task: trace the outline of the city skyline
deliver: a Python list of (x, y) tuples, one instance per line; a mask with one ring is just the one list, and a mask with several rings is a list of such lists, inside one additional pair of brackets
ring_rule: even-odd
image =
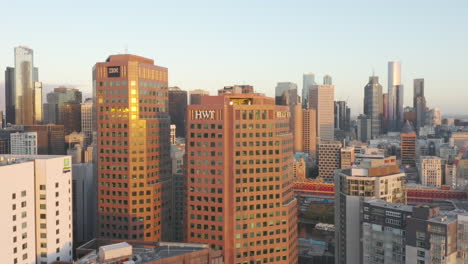
[[(6, 28), (8, 39), (0, 44), (0, 65), (2, 69), (14, 65), (13, 47), (25, 44), (35, 50), (35, 66), (40, 68), (45, 95), (52, 88), (64, 85), (81, 89), (86, 97), (90, 95), (92, 84), (89, 65), (103, 57), (126, 52), (154, 58), (155, 62), (171, 69), (169, 73), (169, 84), (185, 90), (204, 89), (213, 92), (227, 85), (238, 84), (249, 84), (268, 96), (273, 96), (276, 82), (293, 82), (302, 88), (302, 73), (313, 72), (317, 74), (316, 79), (320, 81), (325, 74), (331, 74), (336, 90), (335, 100), (348, 100), (353, 118), (362, 112), (362, 88), (374, 71), (387, 91), (387, 61), (402, 61), (402, 82), (405, 87), (405, 105), (411, 106), (413, 79), (424, 77), (429, 108), (441, 108), (443, 115), (460, 113), (465, 109), (462, 100), (468, 96), (467, 84), (468, 80), (465, 70), (468, 66), (467, 54), (464, 50), (468, 43), (465, 31), (468, 20), (465, 15), (468, 8), (468, 4), (458, 0), (449, 5), (436, 2), (430, 3), (418, 1), (371, 4), (369, 0), (352, 3), (340, 2), (340, 8), (333, 9), (324, 3), (299, 2), (295, 6), (272, 1), (267, 7), (258, 2), (219, 3), (210, 1), (199, 4), (185, 3), (187, 8), (179, 9), (175, 3), (158, 3), (157, 7), (146, 2), (121, 9), (117, 3), (111, 7), (99, 3), (91, 10), (87, 1), (78, 3), (50, 5), (33, 3), (31, 8), (25, 10), (17, 3), (6, 6), (6, 21), (15, 16), (23, 17), (22, 21)], [(139, 13), (139, 20), (128, 24), (119, 21), (128, 13)], [(71, 13), (82, 14), (85, 7), (89, 15), (74, 15), (69, 19), (63, 19)], [(46, 41), (53, 38), (72, 40), (66, 43)], [(143, 34), (144, 26), (151, 28), (151, 35)], [(3, 95), (4, 79), (0, 78), (0, 89)], [(5, 108), (2, 97), (0, 108)], [(200, 78), (213, 75), (217, 78)]]

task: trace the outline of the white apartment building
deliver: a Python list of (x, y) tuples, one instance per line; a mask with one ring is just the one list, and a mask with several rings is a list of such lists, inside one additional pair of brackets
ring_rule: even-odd
[(70, 156), (28, 155), (0, 155), (0, 176), (6, 177), (15, 175), (8, 178), (8, 191), (2, 192), (0, 202), (2, 212), (9, 212), (12, 217), (2, 217), (0, 231), (4, 235), (1, 239), (0, 254), (4, 263), (33, 264), (47, 264), (56, 261), (72, 261), (72, 203), (71, 160)]
[(10, 153), (14, 155), (37, 155), (37, 132), (16, 132), (18, 133), (14, 133), (10, 134), (10, 140), (11, 144)]
[(443, 160), (441, 158), (434, 156), (422, 156), (418, 165), (418, 167), (420, 174), (421, 183), (426, 186), (430, 186), (439, 187), (442, 185), (443, 172), (444, 168)]

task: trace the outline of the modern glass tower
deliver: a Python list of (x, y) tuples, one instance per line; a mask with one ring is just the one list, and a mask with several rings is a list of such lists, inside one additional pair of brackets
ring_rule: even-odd
[[(397, 86), (401, 86), (401, 68), (401, 63), (396, 61), (388, 62), (388, 131), (395, 131), (397, 128), (398, 110), (399, 108), (397, 104), (398, 103), (401, 103), (403, 106), (402, 101), (398, 102), (398, 90)], [(401, 91), (403, 88), (401, 87)], [(403, 112), (400, 113), (403, 114)]]
[(302, 105), (304, 109), (308, 109), (309, 107), (309, 96), (311, 87), (316, 84), (315, 81), (315, 74), (313, 73), (307, 73), (303, 74), (303, 80), (302, 99)]
[(382, 87), (379, 83), (377, 76), (371, 76), (368, 83), (364, 89), (365, 94), (364, 95), (364, 114), (369, 117), (370, 117), (371, 121), (371, 138), (373, 138), (381, 134), (382, 134), (383, 103)]
[[(33, 57), (33, 50), (27, 47), (21, 46), (15, 48), (15, 60), (14, 83), (14, 89), (12, 89), (13, 93), (11, 95), (13, 100), (15, 115), (15, 124), (32, 125), (39, 121), (37, 116), (42, 116), (41, 112), (36, 114), (37, 108), (40, 112), (43, 107), (36, 107), (36, 102), (42, 102), (39, 98), (42, 98), (42, 89), (36, 89), (35, 84), (38, 80), (38, 72), (37, 68), (34, 68)], [(37, 96), (38, 100), (35, 100)]]

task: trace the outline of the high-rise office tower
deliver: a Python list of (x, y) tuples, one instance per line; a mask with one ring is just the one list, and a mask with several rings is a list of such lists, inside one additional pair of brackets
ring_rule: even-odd
[(310, 103), (310, 108), (316, 109), (317, 123), (317, 136), (320, 140), (327, 141), (334, 141), (334, 85), (313, 85), (310, 91), (309, 99)]
[(434, 109), (430, 109), (426, 114), (426, 123), (424, 124), (431, 126), (431, 127), (435, 127), (441, 125), (442, 123), (441, 113), (439, 108), (432, 108)]
[(366, 142), (372, 139), (372, 120), (370, 117), (361, 114), (358, 118), (357, 123), (357, 139), (362, 142)]
[[(69, 134), (73, 132), (81, 132), (81, 114), (82, 92), (78, 89), (62, 87), (53, 89), (55, 90), (47, 94), (47, 102), (43, 107), (45, 115), (44, 123), (49, 124), (58, 124), (64, 126), (65, 134)], [(57, 122), (52, 122), (55, 120)]]
[(294, 152), (304, 152), (308, 153), (311, 158), (316, 159), (316, 147), (317, 143), (316, 128), (316, 113), (315, 109), (303, 109), (302, 105), (298, 104), (294, 106)]
[(93, 113), (94, 113), (93, 108), (94, 104), (93, 103), (93, 99), (91, 98), (87, 98), (81, 105), (81, 132), (85, 134), (86, 138), (86, 146), (90, 145), (92, 143), (93, 139), (93, 132), (95, 131)]
[(98, 168), (98, 237), (102, 238), (153, 241), (163, 240), (161, 232), (164, 230), (170, 232), (172, 227), (163, 228), (166, 213), (164, 208), (165, 182), (170, 176), (170, 155), (168, 102), (167, 93), (168, 73), (167, 68), (154, 65), (153, 60), (138, 56), (126, 54), (109, 56), (105, 62), (97, 62), (93, 69), (93, 89), (97, 114)]
[(402, 129), (400, 136), (401, 138), (401, 164), (404, 166), (410, 166), (414, 167), (416, 162), (416, 134), (411, 124), (407, 121)]
[(385, 159), (361, 161), (360, 166), (336, 171), (335, 176), (335, 239), (336, 243), (335, 250), (335, 263), (340, 264), (359, 263), (363, 263), (362, 256), (361, 232), (361, 216), (360, 214), (363, 210), (363, 202), (373, 199), (381, 199), (387, 202), (393, 203), (406, 204), (405, 177), (405, 173), (400, 171), (399, 167), (396, 163), (395, 157)]
[(318, 144), (318, 165), (319, 173), (318, 178), (328, 182), (333, 182), (333, 179), (335, 170), (340, 169), (341, 164), (340, 157), (341, 150), (342, 146), (341, 142), (337, 141), (323, 142), (323, 141)]
[(7, 116), (7, 122), (14, 124), (31, 125), (38, 123), (42, 121), (42, 84), (38, 82), (38, 69), (34, 68), (33, 57), (33, 50), (27, 47), (21, 46), (14, 48), (15, 54), (15, 67), (13, 68), (8, 67), (5, 72), (5, 92)]
[(325, 76), (324, 74), (323, 80), (323, 84), (326, 85), (332, 85), (332, 77), (330, 75), (326, 74)]
[(204, 90), (200, 89), (196, 89), (196, 90), (189, 91), (190, 103), (190, 105), (197, 105), (201, 103), (201, 97), (205, 96), (209, 96), (210, 95), (209, 91)]
[(335, 101), (334, 104), (334, 128), (339, 130), (346, 131), (346, 132), (350, 130), (350, 109), (347, 105), (347, 101)]
[(302, 107), (305, 109), (309, 109), (310, 104), (309, 101), (310, 90), (315, 83), (315, 74), (313, 73), (306, 73), (304, 74), (303, 75), (303, 80), (302, 99)]
[(439, 187), (443, 184), (443, 180), (444, 160), (438, 157), (434, 156), (422, 156), (419, 162), (418, 167), (420, 175), (421, 184), (428, 186)]
[(388, 120), (388, 130), (393, 131), (397, 130), (397, 125), (398, 121), (397, 120), (398, 116), (397, 115), (399, 108), (397, 103), (399, 103), (398, 96), (398, 90), (401, 89), (396, 87), (401, 85), (401, 63), (396, 61), (388, 62)]
[(414, 81), (413, 108), (416, 114), (416, 125), (415, 127), (418, 132), (421, 127), (425, 126), (426, 116), (425, 118), (426, 112), (426, 100), (424, 94), (424, 79), (414, 79)]
[(18, 132), (10, 134), (10, 148), (11, 146), (10, 154), (19, 155), (36, 155), (38, 154), (37, 147), (37, 132)]
[(396, 104), (395, 121), (396, 119), (395, 125), (395, 129), (399, 132), (404, 124), (405, 119), (404, 118), (404, 86), (402, 85), (398, 85), (395, 87), (396, 93)]
[(180, 137), (185, 138), (185, 134), (186, 128), (185, 129), (186, 119), (187, 95), (187, 91), (183, 90), (178, 87), (169, 87), (169, 113), (171, 120), (171, 124), (175, 124), (177, 129), (176, 130), (176, 137)]
[(6, 123), (15, 124), (15, 99), (14, 97), (15, 93), (14, 88), (15, 90), (15, 68), (13, 67), (7, 67), (5, 71), (5, 110), (6, 118), (5, 116)]
[(382, 134), (383, 114), (383, 102), (382, 87), (379, 83), (377, 76), (371, 76), (368, 83), (364, 89), (364, 114), (371, 119), (371, 138), (374, 138)]
[(388, 93), (383, 93), (382, 99), (383, 109), (383, 115), (382, 128), (382, 132), (383, 134), (387, 132), (388, 128)]
[(8, 188), (0, 193), (0, 208), (4, 215), (0, 229), (2, 235), (0, 239), (1, 246), (0, 253), (3, 263), (53, 263), (57, 261), (73, 261), (72, 208), (71, 160), (66, 156), (32, 156), (0, 155), (0, 175), (8, 178)]
[(171, 148), (172, 174), (172, 180), (173, 186), (172, 190), (174, 203), (173, 201), (174, 233), (174, 240), (179, 242), (185, 241), (186, 237), (186, 232), (185, 232), (187, 224), (186, 218), (187, 208), (187, 181), (185, 173), (185, 145), (172, 145)]
[(413, 207), (406, 205), (390, 203), (377, 199), (363, 202), (362, 221), (362, 235), (360, 241), (362, 241), (362, 258), (360, 263), (367, 264), (375, 263), (394, 264), (416, 263), (414, 262), (406, 262), (406, 253), (405, 249), (406, 243), (406, 237), (407, 219), (412, 215)]
[(297, 86), (295, 83), (289, 82), (279, 82), (275, 88), (275, 103), (278, 105), (284, 105), (293, 106), (297, 104), (298, 103)]
[(214, 248), (223, 250), (225, 264), (243, 263), (298, 263), (297, 234), (297, 203), (292, 192), (293, 176), (293, 138), (289, 128), (289, 107), (275, 105), (274, 99), (257, 94), (223, 94), (225, 95), (202, 97), (202, 105), (189, 105), (187, 113), (187, 142), (186, 146), (187, 160), (187, 209), (187, 236), (189, 242), (210, 244)]

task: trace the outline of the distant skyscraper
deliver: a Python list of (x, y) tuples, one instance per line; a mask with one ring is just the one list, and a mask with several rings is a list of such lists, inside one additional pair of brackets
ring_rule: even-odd
[(416, 164), (415, 165), (416, 159), (416, 134), (411, 124), (410, 124), (408, 120), (403, 127), (400, 134), (401, 138), (401, 164), (404, 166), (410, 166), (414, 167)]
[(398, 114), (397, 114), (399, 109), (398, 104), (399, 103), (398, 96), (398, 91), (397, 86), (401, 85), (401, 66), (400, 62), (396, 62), (390, 61), (392, 62), (388, 62), (388, 130), (393, 131), (397, 130)]
[(368, 83), (364, 89), (364, 114), (371, 119), (371, 138), (374, 138), (382, 134), (383, 114), (383, 102), (382, 87), (379, 83), (377, 76), (371, 76)]
[(309, 157), (311, 157), (315, 160), (317, 155), (316, 151), (317, 147), (317, 115), (315, 109), (303, 109), (303, 151), (309, 154)]
[(84, 103), (81, 104), (81, 132), (85, 134), (86, 138), (86, 146), (90, 145), (92, 143), (93, 137), (94, 127), (93, 110), (94, 112), (93, 105), (93, 99), (91, 98), (87, 98)]
[[(256, 94), (226, 94), (218, 96), (203, 97), (200, 105), (189, 105), (187, 112), (187, 191), (187, 237), (189, 242), (210, 244), (212, 248), (223, 250), (225, 264), (246, 263), (289, 263), (293, 264), (298, 262), (297, 234), (297, 203), (292, 191), (293, 175), (293, 139), (289, 126), (289, 107), (275, 105), (274, 99)], [(265, 159), (257, 159), (258, 155), (262, 155)]]
[(431, 127), (435, 127), (439, 125), (441, 125), (442, 121), (440, 109), (438, 108), (432, 108), (434, 109), (430, 109), (426, 114), (426, 123), (424, 124), (431, 126)]
[(416, 127), (415, 127), (418, 132), (421, 127), (425, 126), (426, 116), (426, 100), (424, 94), (424, 79), (414, 79), (414, 85), (413, 104), (413, 108), (416, 114)]
[(310, 108), (316, 109), (317, 121), (317, 136), (320, 140), (325, 141), (334, 141), (334, 85), (313, 85), (309, 95)]
[(43, 107), (45, 115), (44, 122), (47, 124), (54, 123), (51, 121), (56, 120), (55, 124), (64, 125), (65, 134), (69, 134), (73, 132), (81, 132), (81, 114), (82, 92), (78, 89), (62, 87), (53, 89), (55, 90), (47, 94), (47, 102)]
[(387, 132), (388, 128), (388, 93), (383, 93), (382, 99), (383, 107), (383, 117), (382, 128), (382, 132), (383, 134)]
[(285, 105), (292, 106), (297, 104), (298, 103), (297, 99), (297, 86), (295, 83), (289, 82), (279, 82), (276, 87), (275, 90), (275, 103), (278, 105)]
[(243, 94), (254, 93), (254, 89), (252, 85), (235, 85), (231, 86), (224, 86), (224, 88), (218, 90), (218, 95), (225, 94)]
[(109, 56), (105, 62), (98, 62), (93, 68), (94, 83), (93, 92), (96, 96), (98, 151), (98, 236), (102, 238), (117, 239), (125, 239), (145, 241), (159, 241), (163, 239), (162, 232), (171, 232), (172, 226), (163, 227), (166, 223), (166, 206), (170, 209), (171, 203), (165, 200), (165, 184), (170, 176), (170, 155), (168, 101), (167, 93), (168, 73), (167, 68), (154, 65), (154, 60), (138, 56), (126, 54)]
[(395, 130), (400, 131), (404, 123), (404, 86), (402, 85), (398, 85), (395, 87), (396, 91), (396, 117)]
[(8, 122), (13, 124), (32, 125), (42, 121), (42, 105), (38, 106), (36, 105), (42, 103), (42, 85), (38, 81), (38, 69), (34, 68), (33, 59), (33, 50), (26, 47), (20, 46), (15, 48), (15, 69), (8, 67), (5, 72), (5, 92), (7, 116)]
[(197, 105), (201, 103), (201, 97), (204, 96), (209, 96), (209, 91), (204, 90), (200, 89), (196, 89), (196, 90), (189, 91), (190, 103), (190, 105)]
[(326, 85), (332, 85), (332, 78), (331, 76), (327, 74), (327, 76), (326, 74), (323, 78), (323, 84)]
[(358, 140), (362, 142), (366, 142), (370, 140), (372, 137), (372, 119), (365, 115), (361, 115), (358, 117), (357, 124), (357, 136)]
[(335, 101), (334, 104), (334, 128), (340, 130), (348, 132), (350, 128), (350, 109), (347, 105), (347, 101)]
[(187, 91), (183, 90), (178, 87), (169, 87), (169, 113), (171, 120), (171, 124), (176, 124), (176, 137), (181, 137), (185, 138), (185, 134), (186, 128), (185, 129), (186, 119), (187, 95)]
[(313, 73), (307, 73), (303, 74), (303, 80), (302, 99), (302, 106), (304, 109), (308, 109), (310, 105), (309, 104), (309, 100), (310, 90), (315, 83), (315, 74)]

